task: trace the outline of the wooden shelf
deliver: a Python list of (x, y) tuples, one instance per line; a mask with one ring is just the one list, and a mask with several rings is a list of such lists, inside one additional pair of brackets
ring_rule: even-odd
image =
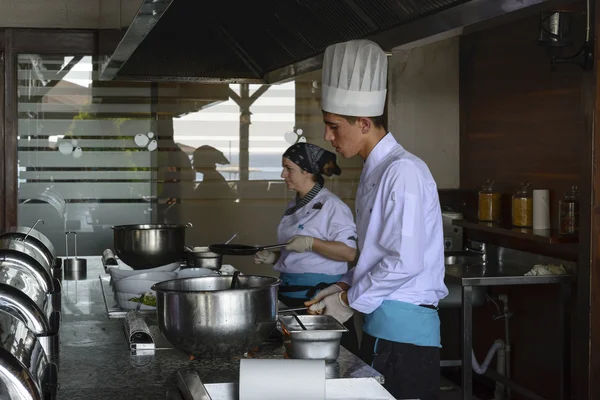
[(476, 231), (518, 239), (525, 241), (529, 241), (538, 243), (553, 244), (574, 244), (578, 243), (578, 237), (574, 236), (562, 236), (558, 235), (558, 232), (550, 230), (537, 230), (522, 228), (517, 228), (510, 226), (503, 226), (498, 224), (482, 222), (476, 222), (464, 220), (454, 220), (453, 225)]

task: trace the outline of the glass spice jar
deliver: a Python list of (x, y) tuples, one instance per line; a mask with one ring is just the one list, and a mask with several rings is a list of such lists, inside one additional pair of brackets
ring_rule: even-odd
[(565, 193), (564, 198), (559, 201), (559, 235), (578, 235), (579, 215), (579, 199), (577, 186), (573, 186), (570, 192)]
[(479, 192), (478, 195), (478, 220), (486, 222), (499, 222), (501, 215), (501, 194), (493, 191), (493, 187), (494, 181), (489, 179)]
[(528, 189), (531, 184), (524, 182), (516, 193), (512, 197), (512, 225), (516, 227), (521, 227), (525, 228), (532, 227), (533, 223), (533, 199)]

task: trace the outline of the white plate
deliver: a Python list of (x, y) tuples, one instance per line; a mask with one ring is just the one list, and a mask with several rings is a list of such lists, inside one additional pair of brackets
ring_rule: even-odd
[(122, 267), (109, 268), (108, 271), (112, 279), (110, 280), (115, 281), (128, 277), (145, 273), (158, 272), (173, 272), (179, 268), (180, 264), (179, 262), (175, 262), (167, 265), (150, 269), (134, 270), (128, 267)]
[(111, 281), (114, 282), (124, 278), (139, 274), (144, 273), (145, 270), (131, 270), (116, 268), (112, 268), (108, 270), (108, 272), (111, 277)]
[(128, 277), (118, 280), (113, 283), (114, 290), (117, 292), (130, 293), (137, 293), (141, 294), (150, 291), (152, 286), (159, 282), (176, 279), (178, 275), (174, 272), (154, 272), (152, 273), (145, 273)]

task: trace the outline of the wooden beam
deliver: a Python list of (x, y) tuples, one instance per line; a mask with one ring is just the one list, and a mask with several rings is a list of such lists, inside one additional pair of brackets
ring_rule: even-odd
[(600, 250), (598, 243), (600, 236), (600, 171), (597, 167), (596, 155), (600, 149), (600, 81), (598, 77), (600, 70), (599, 58), (600, 52), (600, 44), (597, 35), (600, 18), (600, 8), (595, 0), (590, 0), (590, 15), (591, 29), (590, 36), (593, 42), (593, 69), (585, 72), (582, 84), (582, 103), (584, 111), (585, 134), (582, 146), (583, 167), (580, 206), (580, 244), (577, 277), (576, 323), (575, 352), (574, 381), (575, 399), (597, 399), (600, 395), (600, 382), (597, 378), (600, 373), (600, 298), (597, 294), (600, 290)]
[(17, 225), (18, 171), (18, 158), (17, 149), (18, 139), (17, 106), (18, 101), (17, 92), (17, 52), (14, 47), (14, 31), (8, 28), (5, 32), (4, 78), (4, 150), (3, 154), (4, 164), (4, 228), (8, 228)]
[(5, 222), (6, 207), (5, 204), (5, 190), (4, 186), (5, 178), (5, 161), (4, 163), (5, 155), (5, 140), (4, 117), (4, 69), (6, 57), (4, 53), (4, 32), (1, 33), (2, 39), (2, 43), (0, 43), (0, 233), (6, 229)]
[(14, 52), (17, 54), (22, 53), (36, 53), (64, 55), (97, 55), (97, 30), (71, 30), (49, 29), (11, 29), (12, 35), (11, 39)]

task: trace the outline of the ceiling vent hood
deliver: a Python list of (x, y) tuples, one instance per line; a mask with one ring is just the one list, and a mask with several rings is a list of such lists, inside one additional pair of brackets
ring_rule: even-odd
[(464, 29), (512, 15), (526, 9), (534, 12), (551, 2), (544, 0), (272, 0), (247, 1), (221, 0), (206, 2), (187, 0), (143, 0), (141, 7), (114, 51), (103, 59), (100, 80), (123, 80), (238, 83), (272, 83), (283, 82), (301, 74), (319, 69), (322, 64), (322, 54), (327, 46), (337, 42), (360, 38), (368, 38), (378, 43), (387, 51), (397, 47), (445, 35), (461, 34)]

